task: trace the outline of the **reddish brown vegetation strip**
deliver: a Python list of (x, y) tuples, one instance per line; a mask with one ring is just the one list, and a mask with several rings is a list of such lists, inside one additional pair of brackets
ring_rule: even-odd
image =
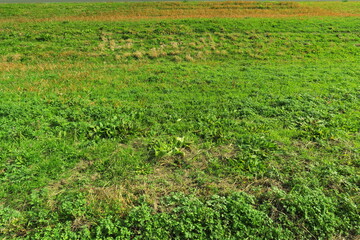
[(117, 9), (113, 11), (99, 15), (93, 16), (78, 16), (66, 17), (67, 20), (101, 21), (105, 21), (141, 19), (147, 19), (151, 18), (158, 19), (205, 18), (232, 18), (255, 17), (287, 17), (310, 16), (353, 16), (357, 14), (335, 12), (328, 10), (322, 9), (318, 7), (309, 7), (293, 2), (271, 3), (247, 2), (212, 2), (190, 3), (169, 2), (165, 3), (144, 3), (134, 4), (132, 8)]
[(62, 21), (66, 20), (71, 21), (106, 21), (129, 20), (154, 19), (172, 19), (195, 18), (236, 18), (253, 17), (276, 18), (294, 17), (335, 16), (360, 16), (358, 12), (341, 11), (341, 8), (326, 8), (326, 2), (324, 6), (292, 2), (203, 2), (192, 2), (188, 3), (180, 2), (148, 2), (146, 3), (129, 3), (114, 7), (114, 10), (88, 15), (64, 16), (60, 16), (49, 18), (35, 19), (21, 18), (4, 19), (0, 21), (46, 21), (53, 20)]

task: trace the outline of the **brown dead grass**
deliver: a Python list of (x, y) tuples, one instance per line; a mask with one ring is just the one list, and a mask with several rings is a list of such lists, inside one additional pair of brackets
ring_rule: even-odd
[(23, 71), (27, 69), (27, 66), (23, 64), (19, 63), (9, 62), (0, 62), (0, 72), (7, 72), (15, 70), (18, 70)]
[(148, 3), (133, 3), (119, 7), (113, 10), (94, 15), (59, 16), (48, 18), (20, 18), (22, 17), (1, 19), (0, 22), (5, 22), (14, 21), (18, 22), (41, 21), (111, 21), (132, 20), (155, 19), (173, 19), (196, 18), (243, 18), (247, 17), (268, 18), (306, 17), (319, 17), (330, 16), (335, 17), (356, 16), (360, 16), (359, 10), (351, 11), (347, 8), (339, 5), (340, 3), (329, 5), (328, 3), (314, 4), (307, 4), (292, 2), (230, 2), (198, 2), (194, 3), (174, 2)]
[(232, 8), (212, 8), (205, 6), (201, 8), (183, 9), (137, 9), (133, 12), (115, 12), (102, 15), (92, 16), (76, 16), (54, 19), (60, 21), (64, 20), (73, 21), (108, 21), (131, 20), (154, 19), (173, 19), (196, 18), (243, 18), (247, 17), (266, 18), (276, 18), (299, 17), (331, 16), (358, 16), (360, 14), (336, 12), (331, 10), (327, 10), (316, 7), (305, 7), (299, 6), (298, 8), (282, 9), (246, 9), (238, 8), (240, 9)]

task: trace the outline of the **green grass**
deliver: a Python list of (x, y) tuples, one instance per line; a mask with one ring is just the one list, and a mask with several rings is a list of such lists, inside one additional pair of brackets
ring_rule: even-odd
[(0, 24), (0, 236), (4, 239), (285, 239), (354, 239), (360, 235), (359, 201), (360, 113), (359, 18), (225, 19), (152, 20), (131, 22), (72, 21), (4, 22)]

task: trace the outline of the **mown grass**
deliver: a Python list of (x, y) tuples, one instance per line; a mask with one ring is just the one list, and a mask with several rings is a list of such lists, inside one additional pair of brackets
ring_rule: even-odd
[[(4, 5), (9, 16), (0, 23), (0, 155), (0, 236), (5, 239), (237, 239), (357, 239), (360, 234), (359, 216), (360, 80), (359, 53), (360, 47), (359, 18), (353, 17), (205, 19), (119, 21), (104, 21), (83, 18), (51, 19), (50, 12), (72, 16), (84, 15), (68, 4), (42, 5)], [(115, 11), (120, 4), (79, 4), (94, 14)], [(155, 3), (126, 4), (135, 8), (168, 6)], [(54, 11), (59, 6), (70, 8), (71, 12)], [(167, 3), (193, 7), (196, 3)], [(265, 3), (272, 8), (279, 8), (280, 3)], [(202, 6), (223, 3), (198, 3)], [(347, 3), (335, 3), (346, 9)], [(44, 12), (38, 16), (30, 10)], [(27, 7), (28, 15), (22, 15)]]

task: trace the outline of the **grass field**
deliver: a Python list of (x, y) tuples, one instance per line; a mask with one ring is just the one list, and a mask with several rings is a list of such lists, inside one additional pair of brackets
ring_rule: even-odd
[(0, 4), (0, 239), (334, 239), (359, 239), (360, 235), (360, 17), (360, 2), (297, 3), (289, 2), (175, 2), (169, 3), (27, 4)]

